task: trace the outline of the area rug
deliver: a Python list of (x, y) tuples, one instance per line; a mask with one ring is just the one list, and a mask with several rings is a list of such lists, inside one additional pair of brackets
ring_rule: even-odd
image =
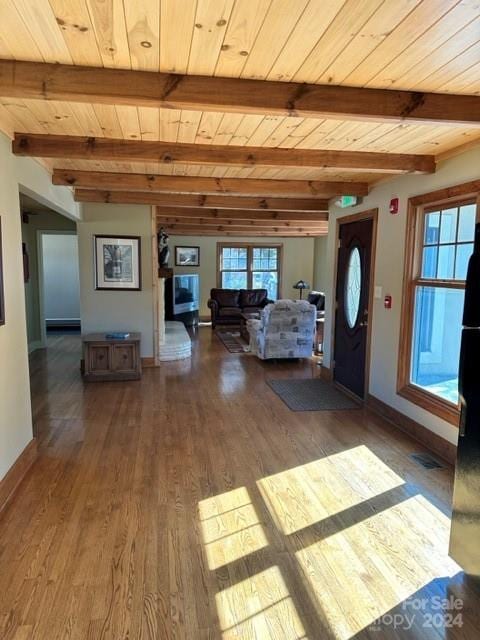
[(275, 379), (267, 380), (267, 383), (272, 389), (292, 411), (331, 411), (351, 409), (358, 409), (361, 407), (336, 388), (330, 383), (324, 381), (318, 378), (312, 379)]
[(228, 331), (224, 330), (220, 331), (218, 329), (215, 333), (216, 335), (230, 353), (244, 353), (248, 352), (248, 344), (244, 340), (238, 331)]

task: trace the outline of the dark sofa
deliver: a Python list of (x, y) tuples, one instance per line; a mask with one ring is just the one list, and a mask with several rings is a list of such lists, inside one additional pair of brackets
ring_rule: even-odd
[(208, 306), (211, 311), (212, 330), (218, 325), (236, 325), (240, 324), (240, 318), (242, 313), (255, 313), (260, 311), (268, 304), (273, 301), (268, 299), (268, 291), (265, 289), (225, 289), (213, 288), (208, 301)]

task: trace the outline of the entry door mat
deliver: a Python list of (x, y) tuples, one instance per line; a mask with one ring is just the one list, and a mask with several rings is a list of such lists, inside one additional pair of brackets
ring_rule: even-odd
[(330, 383), (324, 381), (318, 378), (311, 379), (275, 379), (267, 380), (267, 383), (270, 387), (292, 411), (335, 411), (340, 410), (361, 409), (360, 405), (356, 403)]
[(243, 339), (238, 331), (217, 330), (215, 333), (227, 350), (231, 353), (244, 353), (248, 352), (248, 345)]

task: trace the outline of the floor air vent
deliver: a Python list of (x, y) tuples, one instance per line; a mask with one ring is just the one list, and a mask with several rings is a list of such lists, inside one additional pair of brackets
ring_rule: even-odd
[(410, 455), (413, 460), (426, 469), (430, 469), (443, 468), (443, 465), (441, 464), (435, 459), (427, 453), (414, 453)]

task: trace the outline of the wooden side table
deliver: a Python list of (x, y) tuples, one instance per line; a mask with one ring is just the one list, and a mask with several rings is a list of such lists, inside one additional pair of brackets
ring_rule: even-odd
[(140, 350), (141, 333), (130, 333), (128, 339), (108, 339), (104, 333), (93, 333), (82, 336), (83, 349), (82, 372), (85, 381), (114, 381), (137, 380), (142, 376)]

